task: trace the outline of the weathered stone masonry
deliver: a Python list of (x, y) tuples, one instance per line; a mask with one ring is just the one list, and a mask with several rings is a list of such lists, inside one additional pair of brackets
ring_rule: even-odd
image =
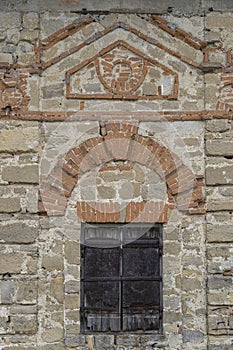
[[(37, 348), (42, 350), (109, 349), (229, 350), (233, 348), (233, 289), (232, 285), (233, 201), (232, 60), (232, 46), (233, 8), (228, 2), (210, 1), (193, 1), (192, 6), (182, 1), (156, 3), (149, 1), (122, 4), (102, 1), (23, 2), (14, 0), (1, 3), (0, 24), (0, 149), (1, 154), (0, 175), (0, 349), (25, 350)], [(80, 234), (81, 222), (104, 223), (163, 223), (163, 334), (110, 334), (82, 335), (80, 330)]]

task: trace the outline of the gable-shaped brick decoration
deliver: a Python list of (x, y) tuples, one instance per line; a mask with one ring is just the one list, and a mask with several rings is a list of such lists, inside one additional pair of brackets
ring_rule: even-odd
[[(162, 35), (159, 39), (155, 30), (146, 32), (141, 28), (136, 27), (135, 23), (116, 19), (111, 23), (103, 24), (100, 17), (93, 15), (89, 15), (81, 18), (53, 33), (35, 44), (33, 51), (35, 55), (33, 62), (18, 63), (16, 58), (12, 63), (0, 62), (0, 74), (1, 78), (0, 87), (0, 118), (6, 120), (12, 119), (48, 121), (60, 121), (70, 119), (71, 115), (73, 119), (90, 118), (90, 114), (78, 115), (77, 108), (71, 112), (59, 109), (41, 111), (39, 107), (30, 105), (30, 87), (25, 84), (29, 81), (32, 75), (46, 74), (47, 69), (76, 53), (83, 55), (81, 50), (90, 48), (92, 44), (106, 40), (108, 34), (113, 34), (115, 30), (120, 30), (136, 37), (147, 45), (159, 50), (188, 65), (196, 68), (203, 73), (216, 69), (225, 71), (226, 67), (222, 62), (212, 62), (212, 56), (220, 53), (217, 48), (208, 48), (208, 42), (200, 40), (175, 25), (156, 15), (152, 15), (143, 19), (147, 25), (158, 29)], [(174, 81), (163, 84), (169, 87), (169, 91), (162, 92), (158, 83), (157, 92), (151, 95), (151, 86), (155, 82), (146, 82), (151, 85), (146, 88), (144, 93), (139, 95), (127, 90), (127, 85), (124, 79), (116, 87), (114, 93), (109, 91), (105, 94), (97, 92), (95, 96), (86, 93), (82, 95), (82, 99), (98, 99), (102, 98), (111, 99), (118, 98), (124, 100), (153, 100), (178, 99), (178, 76), (173, 71), (169, 72), (168, 67), (163, 66), (164, 60), (153, 61), (161, 71), (165, 68), (164, 77), (173, 77)], [(215, 115), (219, 118), (228, 118), (225, 112), (231, 104), (231, 97), (225, 96), (225, 91), (228, 95), (228, 88), (223, 87), (217, 106), (217, 111), (199, 110), (194, 113), (191, 111), (185, 112), (186, 107), (181, 111), (171, 112), (170, 119), (175, 120), (197, 120), (212, 119)], [(68, 73), (67, 80), (62, 79), (67, 88), (66, 98), (76, 98), (69, 85)], [(222, 55), (226, 55), (227, 67), (232, 67), (231, 49), (226, 52), (221, 51)], [(95, 51), (99, 60), (101, 51), (109, 50), (109, 44), (113, 42), (110, 41)], [(17, 73), (18, 77), (16, 82), (8, 83), (4, 76), (10, 75), (11, 77)], [(88, 31), (91, 26), (96, 26), (95, 34), (82, 35), (82, 30)], [(73, 36), (79, 34), (81, 39), (76, 43)], [(80, 101), (80, 110), (84, 110), (84, 101)], [(73, 72), (76, 67), (67, 67), (68, 72)], [(103, 76), (99, 74), (100, 80), (104, 86)], [(60, 47), (57, 54), (56, 44)], [(172, 39), (173, 45), (168, 44)], [(165, 36), (170, 37), (167, 42)], [(164, 114), (164, 110), (157, 113)], [(133, 47), (134, 51), (139, 49)], [(126, 40), (126, 45), (130, 45)], [(138, 57), (142, 54), (138, 52)], [(87, 55), (89, 60), (91, 55)], [(143, 57), (144, 62), (147, 57)], [(129, 69), (125, 65), (123, 68)]]
[[(40, 207), (41, 211), (46, 211), (48, 216), (60, 216), (65, 214), (67, 202), (74, 188), (83, 175), (93, 169), (103, 165), (112, 161), (122, 160), (140, 164), (156, 172), (166, 183), (169, 203), (156, 203), (143, 201), (139, 203), (130, 202), (126, 208), (126, 221), (141, 220), (150, 222), (154, 220), (157, 215), (157, 221), (166, 221), (167, 217), (167, 204), (171, 207), (176, 206), (179, 210), (193, 214), (204, 213), (202, 193), (202, 180), (196, 179), (192, 172), (181, 160), (178, 156), (159, 143), (148, 136), (143, 136), (139, 134), (138, 126), (135, 124), (119, 122), (110, 122), (105, 124), (101, 123), (100, 131), (103, 136), (88, 139), (69, 151), (64, 158), (60, 160), (47, 178), (41, 180), (41, 198)], [(78, 203), (78, 216), (81, 221), (114, 221), (118, 218), (120, 210), (117, 203), (112, 202), (112, 208), (108, 207), (109, 203), (100, 203), (90, 202), (86, 202)], [(112, 214), (111, 219), (103, 215), (107, 211)], [(158, 215), (158, 209), (162, 215)], [(145, 214), (150, 212), (155, 214)]]
[[(173, 71), (159, 62), (151, 58), (144, 53), (122, 40), (117, 41), (106, 47), (92, 57), (87, 59), (80, 64), (72, 68), (66, 72), (66, 97), (72, 99), (77, 98), (82, 99), (118, 99), (145, 100), (168, 99), (177, 99), (178, 95), (178, 74)], [(96, 74), (105, 91), (86, 93), (83, 89), (83, 85), (86, 85), (87, 78), (84, 73), (91, 75), (93, 81), (93, 76)], [(71, 83), (75, 76), (78, 82), (76, 84), (78, 88), (78, 92), (74, 91), (76, 86)], [(148, 84), (146, 90), (142, 89), (145, 79)]]
[[(47, 61), (44, 60), (44, 53), (56, 44), (86, 27), (90, 24), (99, 20), (91, 17), (78, 20), (55, 32), (45, 39), (43, 39), (38, 46), (35, 46), (36, 58), (39, 69), (45, 69), (87, 46), (99, 39), (119, 28), (121, 28), (135, 35), (139, 38), (164, 51), (186, 63), (194, 67), (201, 67), (201, 63), (189, 58), (186, 54), (172, 49), (159, 42), (148, 35), (137, 29), (131, 24), (125, 23), (121, 21), (111, 23), (111, 25), (105, 27), (105, 29), (101, 31), (100, 30), (95, 34), (79, 43), (78, 45), (66, 50), (61, 54)], [(150, 19), (145, 19), (150, 23), (186, 44), (194, 50), (202, 52), (207, 45), (207, 42), (199, 40), (187, 32), (184, 31), (177, 27), (174, 29), (171, 28), (171, 24), (169, 22), (158, 16), (153, 15)]]

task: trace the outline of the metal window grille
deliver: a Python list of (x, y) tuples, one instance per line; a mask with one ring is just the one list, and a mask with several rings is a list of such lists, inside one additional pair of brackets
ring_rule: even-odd
[(161, 333), (162, 327), (162, 225), (142, 225), (94, 224), (96, 225), (82, 224), (82, 231), (81, 258), (81, 330), (83, 333), (106, 332), (138, 332), (147, 333), (154, 332)]

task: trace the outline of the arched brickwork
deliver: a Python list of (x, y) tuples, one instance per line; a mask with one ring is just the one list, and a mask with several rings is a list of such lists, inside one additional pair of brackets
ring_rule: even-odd
[[(41, 192), (41, 210), (46, 211), (48, 216), (64, 215), (68, 199), (83, 174), (88, 172), (95, 168), (112, 161), (125, 160), (143, 165), (156, 172), (166, 183), (169, 203), (157, 203), (144, 201), (137, 203), (132, 202), (127, 205), (126, 212), (126, 221), (135, 220), (138, 216), (138, 220), (152, 222), (155, 218), (153, 213), (149, 216), (140, 216), (140, 211), (154, 213), (159, 208), (161, 215), (157, 217), (157, 221), (167, 221), (167, 206), (176, 207), (182, 211), (189, 211), (189, 213), (200, 213), (204, 212), (201, 188), (202, 184), (176, 154), (172, 152), (149, 136), (143, 136), (139, 134), (139, 130), (137, 124), (118, 122), (110, 122), (112, 123), (101, 124), (100, 132), (100, 136), (86, 140), (68, 152), (63, 159), (59, 161), (47, 178), (42, 181)], [(117, 203), (97, 203), (79, 202), (77, 206), (79, 219), (87, 222), (87, 218), (92, 221), (115, 221), (119, 220), (119, 209)], [(106, 209), (112, 213), (111, 219), (104, 216)], [(105, 207), (109, 205), (113, 208), (108, 207)]]

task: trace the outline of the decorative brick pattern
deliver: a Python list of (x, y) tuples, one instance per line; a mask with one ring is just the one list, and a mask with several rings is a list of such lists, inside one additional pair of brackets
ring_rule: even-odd
[[(120, 39), (102, 50), (94, 56), (86, 60), (77, 66), (66, 72), (66, 98), (92, 99), (137, 99), (141, 100), (172, 99), (177, 99), (178, 95), (178, 75), (170, 69), (131, 46)], [(85, 92), (85, 86), (89, 75), (93, 76), (96, 72), (99, 80), (105, 88), (105, 92), (97, 91)], [(145, 89), (144, 81), (147, 84)]]
[[(63, 28), (57, 31), (45, 39), (41, 41), (40, 45), (36, 46), (35, 47), (37, 62), (37, 64), (41, 65), (41, 56), (45, 50), (50, 48), (59, 42), (76, 33), (79, 31), (88, 24), (93, 22), (93, 18), (88, 18), (83, 20), (70, 24)], [(45, 67), (48, 67), (64, 57), (68, 56), (64, 52), (63, 56), (58, 56), (60, 57), (56, 60), (51, 61), (46, 63)]]
[[(122, 28), (127, 31), (135, 35), (151, 44), (178, 58), (194, 67), (201, 67), (201, 64), (181, 53), (166, 46), (162, 43), (156, 41), (151, 37), (142, 33), (142, 32), (126, 23), (120, 22), (110, 23), (112, 24), (103, 30), (88, 38), (81, 43), (69, 49), (49, 60), (45, 61), (43, 59), (44, 53), (55, 45), (80, 31), (95, 21), (99, 21), (94, 17), (90, 16), (83, 19), (77, 20), (63, 28), (60, 29), (41, 41), (39, 44), (35, 44), (35, 54), (36, 62), (31, 69), (35, 72), (39, 72), (43, 69), (47, 68), (63, 59), (63, 58), (67, 57), (93, 42), (112, 32), (118, 28)], [(198, 51), (204, 50), (207, 45), (207, 42), (196, 39), (194, 36), (162, 18), (156, 15), (152, 15), (151, 18), (146, 18), (147, 21), (160, 29)], [(22, 68), (23, 66), (15, 62), (12, 64), (2, 63), (2, 66), (5, 66), (13, 68)], [(230, 57), (228, 53), (226, 57)]]
[(23, 72), (12, 70), (9, 71), (1, 69), (0, 72), (0, 109), (4, 111), (8, 116), (12, 111), (19, 110), (26, 110), (30, 98), (27, 93), (27, 80), (29, 75), (27, 72)]
[[(3, 75), (13, 75), (17, 72), (17, 82), (8, 84), (4, 77), (0, 86), (0, 118), (19, 118), (25, 120), (46, 120), (48, 116), (47, 112), (42, 113), (34, 108), (29, 108), (32, 112), (27, 111), (29, 99), (27, 93), (35, 88), (35, 79), (32, 86), (26, 86), (25, 81), (32, 74), (41, 75), (49, 68), (67, 58), (79, 52), (83, 54), (82, 48), (89, 50), (92, 44), (98, 45), (99, 40), (107, 41), (107, 35), (111, 35), (116, 31), (121, 31), (132, 37), (136, 37), (149, 47), (156, 48), (168, 57), (172, 57), (192, 67), (198, 68), (200, 72), (207, 72), (223, 68), (222, 62), (213, 62), (214, 55), (223, 54), (216, 48), (207, 46), (207, 42), (198, 40), (194, 36), (162, 18), (155, 15), (144, 18), (147, 26), (158, 28), (165, 36), (157, 39), (150, 33), (154, 31), (146, 31), (126, 21), (115, 20), (107, 25), (103, 26), (100, 18), (94, 15), (82, 17), (38, 42), (33, 41), (35, 58), (30, 58), (33, 63), (29, 64), (18, 63), (16, 56), (11, 64), (4, 62), (0, 63)], [(88, 54), (86, 59), (77, 66), (68, 69), (64, 83), (65, 88), (61, 87), (61, 93), (65, 92), (63, 100), (68, 99), (91, 100), (95, 99), (141, 101), (170, 101), (167, 105), (170, 110), (172, 105), (177, 110), (176, 100), (180, 97), (178, 75), (164, 59), (154, 59), (152, 54), (147, 54), (133, 45), (131, 41), (127, 39), (108, 44), (101, 44), (99, 50), (95, 50), (94, 56)], [(220, 102), (227, 99), (227, 106), (231, 103), (226, 95), (229, 89), (224, 87), (221, 93), (217, 109), (224, 110), (222, 106), (225, 102)], [(55, 108), (51, 120), (57, 120), (66, 119), (65, 112), (63, 117)], [(224, 54), (227, 58), (228, 65), (231, 66), (231, 51), (227, 50)], [(165, 39), (166, 35), (174, 39), (174, 45), (167, 45)], [(86, 74), (92, 76), (92, 85), (87, 83)], [(184, 104), (189, 109), (195, 106), (194, 102)], [(80, 101), (80, 110), (85, 110), (84, 101)], [(38, 18), (31, 20), (37, 26)], [(76, 45), (75, 35), (80, 35)], [(97, 23), (94, 31), (89, 28)], [(37, 98), (40, 94), (38, 85)], [(94, 82), (93, 74), (97, 76)], [(162, 109), (167, 109), (163, 105)]]
[[(94, 20), (92, 18), (88, 18), (88, 19), (69, 25), (62, 29), (54, 33), (46, 39), (44, 39), (38, 47), (35, 47), (37, 62), (40, 67), (41, 64), (43, 68), (47, 68), (73, 53), (77, 52), (94, 41), (101, 38), (106, 35), (112, 32), (118, 28), (122, 28), (126, 31), (132, 33), (140, 38), (174, 56), (191, 65), (199, 68), (200, 64), (189, 58), (167, 47), (163, 44), (156, 41), (149, 36), (123, 22), (119, 22), (113, 23), (108, 27), (94, 35), (78, 45), (69, 50), (65, 51), (60, 55), (55, 57), (47, 62), (43, 62), (42, 53), (56, 44), (67, 37), (72, 35), (86, 26)], [(177, 28), (175, 31), (176, 35), (175, 36), (179, 39), (190, 45), (195, 49), (199, 50), (207, 44), (204, 42), (199, 42), (193, 39), (191, 35)], [(167, 32), (169, 31), (168, 26), (159, 24), (159, 27)], [(153, 25), (158, 25), (158, 15), (156, 20), (150, 21)], [(162, 23), (164, 19), (160, 19)]]
[(195, 38), (189, 33), (179, 28), (173, 24), (173, 25), (164, 19), (156, 15), (152, 15), (152, 24), (165, 31), (172, 36), (183, 41), (189, 45), (193, 47), (198, 50), (200, 50), (206, 47), (208, 43), (206, 41), (202, 41), (198, 40)]

